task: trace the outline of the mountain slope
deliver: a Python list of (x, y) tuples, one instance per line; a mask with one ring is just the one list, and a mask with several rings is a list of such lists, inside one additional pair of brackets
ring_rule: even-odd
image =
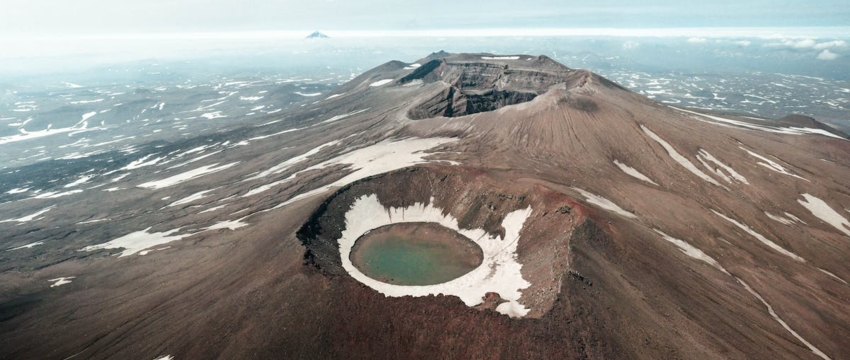
[[(14, 201), (8, 213), (18, 219), (44, 208), (77, 210), (50, 225), (0, 223), (10, 235), (2, 244), (10, 248), (42, 241), (47, 245), (2, 252), (4, 292), (0, 299), (0, 358), (153, 358), (165, 355), (187, 358), (642, 358), (839, 358), (850, 351), (850, 285), (850, 211), (850, 143), (845, 135), (811, 119), (785, 118), (778, 121), (707, 114), (654, 102), (590, 72), (568, 68), (544, 56), (436, 53), (413, 64), (389, 62), (337, 88), (331, 96), (260, 125), (223, 133), (207, 151), (218, 151), (181, 168), (169, 168), (187, 160), (165, 152), (155, 171), (130, 173), (126, 189), (99, 200), (78, 193), (54, 199)], [(346, 264), (340, 245), (347, 232), (387, 215), (393, 222), (420, 221), (426, 215), (497, 244), (502, 251), (487, 280), (515, 268), (523, 281), (511, 282), (515, 273), (482, 287), (479, 303), (458, 295), (397, 296), (395, 288), (360, 282)], [(73, 275), (72, 283), (51, 289), (47, 280)], [(146, 233), (135, 241), (115, 241), (137, 231)], [(135, 248), (139, 252), (121, 257), (110, 256)], [(206, 173), (193, 177), (185, 175), (190, 168)], [(186, 153), (198, 148), (172, 144)]]

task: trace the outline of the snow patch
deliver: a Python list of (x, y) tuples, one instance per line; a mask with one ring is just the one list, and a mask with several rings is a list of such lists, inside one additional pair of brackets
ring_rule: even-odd
[(98, 113), (96, 112), (89, 112), (82, 115), (82, 119), (81, 122), (83, 122), (95, 115)]
[(481, 59), (486, 60), (517, 60), (521, 57), (517, 56), (482, 56)]
[(780, 215), (774, 215), (766, 211), (764, 213), (771, 219), (781, 223), (785, 225), (790, 225), (794, 223), (794, 221), (790, 219), (785, 218)]
[(738, 282), (742, 284), (748, 292), (749, 292), (754, 296), (766, 306), (770, 315), (784, 328), (796, 338), (804, 344), (814, 353), (820, 357), (827, 360), (831, 360), (830, 358), (817, 348), (813, 345), (800, 336), (800, 335), (790, 328), (790, 326), (778, 316), (770, 304), (759, 294), (749, 286), (749, 285), (739, 278), (736, 278)]
[[(439, 294), (457, 296), (469, 307), (480, 304), (487, 292), (495, 292), (508, 301), (509, 305), (501, 304), (496, 311), (511, 317), (523, 317), (530, 311), (519, 303), (522, 289), (528, 288), (531, 284), (523, 278), (520, 270), (522, 266), (517, 260), (517, 249), (520, 231), (533, 210), (529, 208), (508, 213), (501, 224), (505, 230), (505, 238), (487, 234), (484, 229), (460, 229), (458, 221), (444, 210), (433, 206), (433, 199), (427, 204), (417, 203), (405, 208), (385, 208), (374, 194), (358, 198), (345, 215), (346, 227), (338, 241), (343, 267), (353, 278), (387, 296), (393, 297), (410, 296), (418, 297)], [(368, 277), (357, 269), (350, 260), (351, 249), (358, 238), (372, 229), (387, 225), (407, 222), (426, 222), (435, 223), (455, 231), (476, 243), (483, 250), (484, 258), (481, 265), (463, 276), (441, 284), (422, 286), (403, 286), (384, 283)]]
[(267, 184), (265, 184), (250, 190), (245, 194), (240, 197), (247, 197), (255, 195), (269, 190), (279, 185), (286, 183), (295, 178), (295, 175), (290, 176), (290, 177)]
[(385, 85), (393, 81), (393, 79), (384, 79), (372, 83), (368, 86), (373, 87), (377, 87)]
[(209, 174), (224, 170), (237, 165), (239, 162), (232, 163), (220, 166), (215, 166), (219, 164), (206, 165), (199, 168), (176, 175), (170, 177), (162, 180), (147, 182), (137, 186), (141, 188), (158, 189), (168, 187), (187, 181)]
[(333, 165), (343, 164), (352, 166), (353, 172), (331, 184), (300, 194), (275, 207), (275, 209), (285, 206), (301, 199), (308, 198), (326, 191), (334, 187), (342, 186), (363, 178), (410, 166), (430, 162), (424, 158), (430, 154), (423, 152), (437, 146), (456, 141), (452, 138), (415, 138), (406, 140), (392, 141), (386, 140), (371, 146), (348, 153), (310, 167), (296, 174), (312, 170), (324, 168)]
[(682, 240), (674, 238), (655, 228), (655, 231), (661, 235), (663, 239), (676, 245), (683, 253), (695, 259), (700, 260), (723, 272), (724, 273), (731, 276), (716, 260), (709, 256), (699, 249)]
[(77, 180), (68, 184), (64, 185), (63, 188), (68, 188), (72, 187), (86, 183), (94, 177), (95, 176), (89, 175), (85, 176), (84, 176)]
[(245, 217), (235, 220), (222, 221), (215, 224), (205, 229), (205, 231), (208, 230), (227, 229), (234, 230), (250, 225), (247, 223), (241, 222)]
[(337, 121), (353, 115), (355, 115), (369, 110), (369, 108), (365, 109), (359, 110), (345, 114), (337, 115), (330, 118), (322, 122), (323, 123), (328, 123)]
[(140, 257), (141, 256), (144, 256), (151, 252), (156, 251), (160, 251), (165, 250), (171, 248), (170, 246), (165, 246), (165, 247), (147, 250), (143, 250), (139, 252)]
[(75, 279), (75, 276), (72, 276), (68, 277), (62, 277), (48, 280), (48, 282), (53, 282), (53, 283), (50, 287), (52, 288), (71, 283), (71, 279)]
[(104, 218), (100, 219), (97, 219), (85, 221), (77, 223), (77, 225), (81, 225), (94, 223), (106, 221), (111, 220), (108, 218)]
[(816, 197), (806, 193), (800, 195), (805, 199), (797, 200), (801, 205), (807, 209), (816, 217), (829, 224), (845, 234), (845, 235), (850, 236), (850, 222), (839, 213), (833, 209), (824, 201)]
[(154, 165), (166, 157), (159, 157), (148, 161), (149, 158), (157, 154), (149, 154), (139, 159), (134, 161), (127, 165), (121, 168), (120, 170), (131, 170), (143, 167)]
[(225, 205), (219, 205), (202, 211), (197, 214), (200, 214), (210, 212), (212, 212), (223, 208), (227, 206), (227, 204), (223, 204)]
[(686, 158), (680, 154), (668, 143), (645, 126), (641, 124), (641, 129), (651, 138), (660, 144), (667, 151), (671, 158), (692, 173), (706, 181), (717, 186), (719, 186), (729, 191), (729, 189), (717, 182), (717, 181), (700, 170), (695, 166)]
[(227, 116), (225, 115), (223, 115), (221, 111), (214, 111), (216, 112), (205, 113), (199, 116), (210, 120), (218, 118), (223, 118)]
[(334, 146), (340, 142), (338, 139), (321, 145), (303, 154), (291, 158), (283, 162), (246, 179), (246, 181), (258, 179), (271, 175), (278, 174), (285, 171), (295, 164), (299, 163), (316, 154), (328, 147)]
[(614, 203), (607, 199), (603, 197), (599, 196), (578, 188), (573, 187), (572, 189), (577, 191), (583, 195), (589, 203), (596, 205), (602, 208), (613, 212), (625, 217), (630, 218), (637, 219), (636, 215), (624, 210)]
[(32, 248), (39, 245), (43, 245), (45, 243), (42, 241), (39, 241), (35, 242), (20, 246), (13, 248), (8, 249), (5, 251), (13, 251), (17, 250), (24, 249)]
[[(821, 135), (835, 138), (845, 140), (844, 138), (821, 129), (814, 128), (794, 127), (790, 127), (786, 128), (754, 124), (743, 121), (724, 118), (700, 113), (673, 107), (672, 108), (678, 111), (699, 116), (700, 118), (689, 117), (690, 118), (712, 124), (724, 126), (732, 126), (754, 130), (791, 135), (807, 135), (805, 134)], [(714, 120), (712, 121), (702, 120), (704, 119)]]
[(176, 241), (195, 234), (171, 235), (181, 229), (177, 229), (165, 232), (149, 233), (150, 227), (144, 230), (131, 233), (103, 244), (88, 246), (79, 250), (88, 252), (103, 249), (125, 249), (118, 255), (121, 257), (132, 255), (146, 249), (171, 242)]
[(801, 262), (805, 262), (805, 260), (799, 256), (785, 249), (753, 230), (748, 226), (735, 220), (728, 217), (712, 209), (711, 211), (718, 216), (722, 218), (735, 225), (757, 239), (759, 241), (774, 250), (797, 261)]
[(839, 277), (832, 273), (826, 270), (819, 268), (818, 269), (818, 270), (827, 275), (845, 284), (846, 285), (850, 285), (848, 282)]
[(302, 130), (306, 128), (296, 128), (294, 129), (289, 129), (285, 130), (275, 133), (267, 135), (263, 135), (255, 137), (250, 138), (247, 140), (251, 141), (260, 140), (292, 132)]
[(34, 198), (39, 199), (52, 199), (71, 195), (83, 192), (83, 190), (77, 189), (78, 190), (74, 190), (63, 192), (50, 192), (34, 196)]
[(199, 200), (207, 196), (206, 194), (209, 193), (215, 189), (211, 190), (207, 190), (198, 192), (184, 198), (171, 203), (166, 207), (171, 207), (185, 204), (193, 202), (197, 200)]
[(764, 161), (765, 162), (758, 162), (757, 164), (764, 167), (779, 173), (801, 179), (806, 181), (810, 181), (790, 172), (785, 168), (777, 163), (765, 157), (739, 146), (739, 148), (745, 151), (752, 156)]
[[(749, 184), (746, 178), (727, 165), (721, 162), (716, 158), (705, 150), (700, 148), (697, 157), (705, 167), (730, 183), (732, 179), (745, 184)], [(720, 168), (712, 168), (706, 161), (713, 163)], [(721, 169), (725, 170), (730, 176), (726, 176), (721, 170)]]
[(615, 159), (614, 164), (620, 168), (623, 172), (633, 177), (657, 186), (659, 185), (653, 181), (649, 178), (635, 169), (623, 163), (621, 163)]
[(49, 211), (54, 207), (52, 206), (47, 208), (46, 208), (39, 211), (33, 214), (32, 214), (15, 219), (9, 219), (0, 221), (0, 223), (11, 222), (16, 222), (20, 223), (27, 222), (35, 220), (39, 220), (36, 218), (45, 213)]

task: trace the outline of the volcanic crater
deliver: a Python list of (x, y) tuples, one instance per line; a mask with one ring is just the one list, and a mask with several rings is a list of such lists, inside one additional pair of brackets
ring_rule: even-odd
[[(761, 119), (668, 106), (631, 92), (589, 71), (568, 69), (545, 56), (435, 53), (412, 64), (391, 61), (338, 87), (331, 96), (251, 129), (238, 129), (221, 136), (242, 143), (200, 163), (222, 170), (188, 183), (155, 190), (159, 170), (125, 180), (135, 191), (117, 192), (104, 203), (69, 196), (28, 209), (26, 203), (7, 222), (12, 240), (0, 258), (12, 271), (2, 272), (11, 291), (0, 291), (0, 358), (152, 358), (166, 348), (178, 358), (434, 358), (436, 348), (454, 358), (719, 358), (839, 358), (848, 353), (850, 280), (847, 212), (850, 201), (850, 144), (846, 135), (809, 118)], [(398, 270), (408, 264), (395, 262), (385, 274), (369, 269), (370, 248), (399, 261), (379, 243), (408, 246), (403, 255), (417, 261), (460, 249), (444, 266), (457, 268), (439, 276), (416, 270), (406, 278)], [(68, 211), (53, 227), (19, 221), (69, 207), (132, 210), (124, 220)], [(149, 244), (132, 244), (153, 237), (170, 245), (132, 254)], [(421, 244), (447, 247), (425, 256), (417, 253)], [(32, 275), (16, 270), (43, 264), (46, 270)], [(207, 231), (166, 235), (205, 224)], [(125, 248), (120, 258), (104, 256), (115, 247)], [(182, 204), (200, 198), (210, 200), (204, 205)], [(180, 143), (189, 153), (198, 143)]]
[(405, 85), (440, 83), (445, 85), (444, 89), (411, 109), (408, 114), (409, 119), (418, 120), (440, 116), (457, 117), (496, 110), (506, 106), (529, 102), (553, 86), (566, 83), (574, 85), (580, 83), (583, 76), (590, 75), (585, 71), (575, 71), (559, 65), (547, 56), (531, 57), (519, 64), (481, 62), (481, 56), (463, 55), (453, 57), (451, 61), (441, 58), (429, 61), (412, 72), (397, 81)]
[[(514, 317), (538, 317), (550, 310), (558, 292), (558, 278), (568, 266), (568, 238), (575, 220), (570, 210), (575, 204), (566, 197), (539, 186), (511, 186), (498, 178), (505, 176), (477, 169), (435, 165), (424, 165), (399, 170), (363, 179), (340, 189), (326, 199), (296, 234), (306, 248), (305, 261), (330, 276), (349, 276), (388, 296), (455, 295), (469, 306), (480, 306), (490, 292), (507, 302), (497, 305), (496, 311)], [(415, 280), (391, 279), (388, 272), (374, 271), (370, 274), (362, 252), (363, 241), (369, 239), (386, 244), (387, 235), (400, 235), (407, 241), (459, 250), (453, 262), (461, 268), (448, 275), (411, 274)], [(402, 278), (409, 269), (396, 268), (396, 273)], [(397, 267), (402, 259), (390, 259)]]

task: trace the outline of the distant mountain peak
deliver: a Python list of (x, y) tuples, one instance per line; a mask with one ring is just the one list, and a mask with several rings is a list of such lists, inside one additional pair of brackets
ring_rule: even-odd
[(305, 37), (309, 39), (324, 38), (329, 38), (328, 36), (318, 31), (316, 31)]

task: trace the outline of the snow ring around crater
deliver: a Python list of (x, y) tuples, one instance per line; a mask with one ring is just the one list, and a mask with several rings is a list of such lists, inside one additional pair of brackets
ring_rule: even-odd
[[(356, 280), (389, 297), (413, 296), (417, 297), (440, 294), (458, 296), (468, 307), (480, 304), (487, 292), (496, 292), (507, 302), (500, 304), (496, 309), (499, 313), (513, 317), (523, 317), (530, 311), (518, 301), (522, 295), (520, 291), (532, 285), (523, 278), (520, 271), (522, 266), (517, 260), (517, 249), (520, 231), (532, 211), (531, 207), (514, 211), (506, 215), (502, 223), (505, 230), (505, 237), (492, 236), (482, 229), (460, 229), (457, 220), (449, 214), (443, 214), (443, 210), (433, 206), (433, 197), (428, 204), (417, 203), (403, 208), (385, 208), (374, 194), (357, 199), (345, 216), (346, 227), (338, 241), (343, 268)], [(462, 276), (441, 284), (418, 286), (408, 286), (388, 284), (371, 278), (359, 271), (350, 260), (350, 253), (357, 239), (372, 229), (388, 225), (409, 222), (435, 223), (459, 233), (475, 242), (483, 250), (484, 260), (478, 267)]]

